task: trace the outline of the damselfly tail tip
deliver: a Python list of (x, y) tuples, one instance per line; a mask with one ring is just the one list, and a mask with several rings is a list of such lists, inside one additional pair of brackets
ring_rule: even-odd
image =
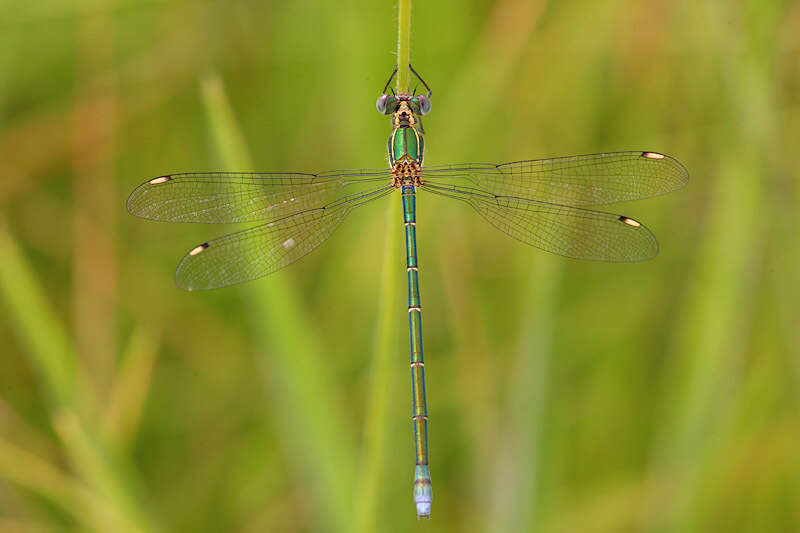
[(418, 502), (416, 505), (417, 509), (417, 513), (418, 519), (430, 519), (430, 512), (431, 506), (430, 502)]
[(432, 498), (432, 489), (429, 468), (425, 465), (417, 465), (415, 473), (414, 488), (414, 500), (417, 511), (418, 519), (429, 519), (431, 510)]

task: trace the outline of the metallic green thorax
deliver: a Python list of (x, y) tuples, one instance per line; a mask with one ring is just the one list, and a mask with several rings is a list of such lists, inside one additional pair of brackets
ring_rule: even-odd
[(393, 129), (388, 142), (388, 151), (390, 164), (393, 170), (397, 168), (397, 163), (407, 162), (416, 163), (421, 167), (423, 162), (424, 150), (424, 144), (422, 124), (419, 118), (419, 103), (413, 99), (396, 101), (393, 96), (388, 103), (394, 104), (392, 111), (392, 121)]
[(394, 166), (396, 161), (401, 160), (405, 157), (410, 160), (419, 162), (421, 164), (424, 146), (423, 137), (419, 134), (415, 128), (408, 126), (402, 126), (394, 129), (388, 143), (390, 163)]
[(423, 130), (419, 118), (420, 104), (416, 96), (401, 95), (388, 97), (386, 112), (392, 114), (392, 132), (388, 141), (388, 152), (394, 186), (401, 188), (407, 257), (409, 341), (412, 384), (412, 419), (415, 447), (415, 472), (413, 493), (418, 516), (425, 519), (430, 516), (432, 497), (428, 452), (428, 421), (426, 401), (422, 334), (422, 312), (419, 285), (419, 274), (416, 241), (416, 219), (415, 200), (416, 186), (420, 184), (424, 151)]

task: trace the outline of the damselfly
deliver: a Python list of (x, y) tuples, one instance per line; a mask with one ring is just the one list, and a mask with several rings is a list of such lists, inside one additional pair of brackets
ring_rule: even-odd
[(396, 67), (377, 101), (378, 112), (390, 116), (392, 129), (388, 142), (389, 168), (333, 171), (314, 174), (203, 172), (172, 174), (151, 179), (134, 190), (127, 202), (127, 209), (136, 216), (159, 221), (210, 223), (261, 222), (257, 226), (196, 245), (184, 256), (175, 273), (176, 284), (187, 290), (214, 289), (259, 278), (278, 270), (305, 256), (327, 239), (353, 209), (399, 190), (401, 196), (405, 229), (412, 386), (412, 419), (416, 461), (413, 495), (419, 517), (429, 517), (432, 499), (428, 454), (427, 416), (416, 239), (415, 192), (424, 191), (468, 203), (493, 226), (522, 242), (562, 256), (595, 261), (631, 262), (649, 259), (658, 254), (657, 240), (641, 222), (629, 217), (590, 209), (590, 207), (661, 195), (681, 188), (688, 182), (688, 171), (675, 159), (654, 151), (627, 151), (491, 164), (461, 164), (425, 166), (422, 116), (431, 110), (431, 89), (412, 67), (408, 67), (428, 92), (424, 95), (387, 92), (397, 71)]

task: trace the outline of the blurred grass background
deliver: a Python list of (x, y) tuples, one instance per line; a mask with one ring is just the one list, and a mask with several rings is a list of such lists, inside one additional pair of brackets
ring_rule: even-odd
[(544, 254), (505, 237), (464, 206), (424, 194), (417, 200), (434, 488), (433, 521), (417, 524), (411, 499), (413, 457), (399, 198), (391, 197), (354, 212), (323, 248), (283, 272), (240, 287), (193, 295), (174, 288), (171, 274), (185, 249), (234, 228), (147, 223), (125, 213), (124, 198), (143, 180), (172, 171), (240, 169), (309, 171), (384, 165), (388, 124), (372, 105), (394, 64), (397, 6), (392, 2), (295, 2), (140, 0), (46, 0), (0, 6), (0, 435), (0, 531), (407, 531), (419, 527), (439, 531), (800, 531), (800, 241), (797, 235), (800, 201), (800, 1), (417, 1), (412, 14), (412, 60), (434, 90), (432, 113), (426, 119), (427, 163), (510, 160), (626, 149), (657, 150), (679, 157), (691, 173), (690, 187), (676, 194), (613, 209), (644, 220), (660, 239), (661, 255), (649, 263), (629, 265), (581, 263)]

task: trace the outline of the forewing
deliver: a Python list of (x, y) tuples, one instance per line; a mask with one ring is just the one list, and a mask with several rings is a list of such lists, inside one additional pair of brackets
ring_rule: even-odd
[(628, 217), (602, 212), (509, 196), (495, 196), (485, 192), (451, 186), (443, 187), (428, 183), (421, 189), (467, 202), (495, 227), (522, 242), (552, 253), (576, 259), (615, 262), (631, 262), (652, 259), (658, 252), (658, 244), (651, 232), (642, 224)]
[(355, 194), (345, 198), (336, 200), (328, 205), (293, 214), (255, 227), (228, 235), (196, 246), (186, 254), (178, 266), (175, 276), (177, 285), (188, 290), (205, 290), (231, 285), (259, 278), (274, 272), (290, 264), (311, 252), (331, 235), (350, 211), (357, 206), (385, 195), (395, 190), (388, 186), (364, 193)]
[(386, 170), (362, 171), (342, 171), (318, 174), (256, 173), (233, 173), (227, 172), (171, 174), (152, 179), (136, 188), (127, 200), (127, 207), (129, 212), (137, 216), (153, 220), (179, 222), (221, 223), (253, 222), (273, 219), (322, 206), (331, 201), (352, 185), (392, 179)]
[(609, 204), (661, 195), (680, 189), (688, 183), (688, 173), (681, 163), (672, 157), (654, 152), (628, 151), (522, 161), (497, 165), (489, 164), (468, 164), (424, 167), (422, 179), (438, 185), (451, 184), (466, 188), (471, 186), (495, 195), (516, 197), (571, 206), (591, 206)]

